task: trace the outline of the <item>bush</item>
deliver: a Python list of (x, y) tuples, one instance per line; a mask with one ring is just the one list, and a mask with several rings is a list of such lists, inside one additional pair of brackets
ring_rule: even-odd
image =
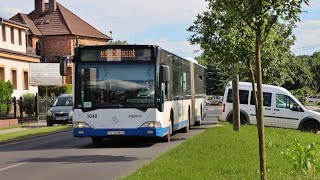
[[(53, 94), (56, 96), (58, 96), (62, 94), (71, 94), (72, 92), (72, 84), (67, 84), (65, 85), (57, 87), (59, 86), (47, 86), (47, 91), (48, 95)], [(39, 96), (45, 96), (46, 94), (46, 87), (44, 86), (39, 86), (38, 89)]]
[(302, 145), (295, 139), (294, 140), (294, 144), (289, 148), (287, 150), (284, 154), (285, 154), (285, 156), (291, 160), (293, 166), (294, 172), (302, 172), (306, 173), (313, 172), (320, 172), (320, 167), (319, 160), (317, 156), (317, 152), (316, 147), (317, 143), (310, 143), (312, 144), (306, 146)]
[(6, 81), (0, 80), (0, 114), (4, 114), (5, 112), (7, 115), (12, 108), (12, 105), (11, 100), (12, 102), (12, 97), (11, 97), (13, 93), (13, 86), (10, 81), (4, 82)]
[(36, 103), (35, 99), (35, 95), (31, 93), (27, 93), (23, 95), (23, 111), (24, 111), (26, 115), (27, 113), (28, 117), (30, 117), (34, 114), (35, 114)]

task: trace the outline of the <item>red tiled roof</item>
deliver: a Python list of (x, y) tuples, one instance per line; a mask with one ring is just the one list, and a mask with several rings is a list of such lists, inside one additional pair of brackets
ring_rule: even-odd
[(57, 7), (58, 7), (68, 27), (72, 34), (82, 36), (86, 36), (98, 38), (111, 40), (111, 38), (100, 32), (89, 24), (67, 9), (58, 3), (57, 2)]
[(42, 35), (46, 36), (59, 35), (76, 35), (84, 37), (90, 37), (102, 39), (111, 40), (110, 37), (102, 33), (87, 23), (83, 20), (61, 5), (57, 2), (57, 10), (52, 13), (49, 9), (49, 5), (47, 2), (45, 5), (45, 13), (41, 14), (34, 11), (27, 15), (19, 13), (10, 19), (14, 21), (27, 24), (30, 28), (30, 31), (35, 35)]
[(30, 32), (35, 35), (41, 36), (42, 34), (31, 19), (30, 19), (28, 15), (20, 13), (17, 14), (11, 18), (10, 19), (10, 20), (24, 24), (27, 24), (29, 27)]

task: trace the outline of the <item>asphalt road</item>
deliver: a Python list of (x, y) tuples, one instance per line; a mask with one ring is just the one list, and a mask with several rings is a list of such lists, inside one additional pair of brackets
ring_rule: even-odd
[(211, 106), (205, 119), (202, 126), (198, 127), (192, 127), (188, 133), (178, 133), (172, 136), (170, 143), (159, 142), (149, 139), (133, 138), (127, 139), (107, 140), (103, 145), (99, 146), (93, 145), (90, 138), (74, 138), (71, 131), (56, 134), (17, 142), (13, 143), (0, 145), (0, 180), (56, 180), (75, 179), (73, 180), (101, 179), (105, 180), (110, 179), (116, 179), (132, 172), (138, 168), (171, 148), (176, 146), (187, 139), (208, 129), (214, 127), (217, 122), (217, 113), (220, 111)]

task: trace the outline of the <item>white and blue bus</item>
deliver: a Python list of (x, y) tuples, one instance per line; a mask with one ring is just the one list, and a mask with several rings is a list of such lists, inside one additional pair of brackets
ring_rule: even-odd
[[(179, 130), (187, 132), (192, 125), (200, 125), (206, 114), (205, 91), (205, 68), (194, 61), (183, 58), (164, 50), (158, 46), (148, 45), (105, 45), (101, 46), (80, 46), (75, 48), (73, 77), (74, 89), (73, 137), (91, 137), (94, 143), (102, 143), (104, 138), (114, 136), (135, 136), (162, 137), (168, 141), (173, 132)], [(66, 61), (62, 61), (61, 66), (61, 74), (66, 75)]]

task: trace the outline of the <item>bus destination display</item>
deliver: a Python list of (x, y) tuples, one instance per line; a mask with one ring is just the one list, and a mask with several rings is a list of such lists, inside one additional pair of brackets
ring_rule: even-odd
[(135, 49), (134, 48), (130, 49), (117, 49), (111, 48), (113, 49), (82, 49), (81, 52), (81, 61), (151, 61), (152, 57), (152, 54), (151, 49), (147, 48), (143, 48)]

